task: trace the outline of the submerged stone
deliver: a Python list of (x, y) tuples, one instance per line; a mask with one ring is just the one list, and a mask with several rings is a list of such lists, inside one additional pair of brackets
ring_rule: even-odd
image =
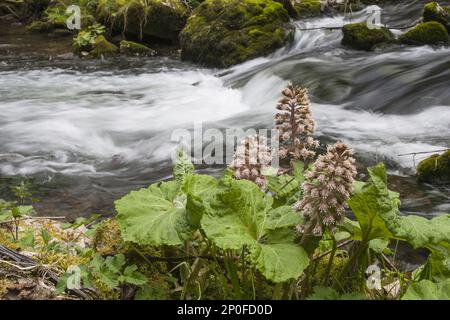
[(293, 30), (289, 23), (289, 16), (287, 11), (280, 3), (270, 0), (266, 1), (252, 0), (207, 0), (194, 10), (180, 36), (182, 52), (182, 59), (217, 67), (226, 67), (243, 62), (247, 60), (266, 55), (283, 46), (293, 39)]
[(367, 23), (355, 23), (353, 24), (349, 24), (344, 26), (342, 30), (343, 34), (342, 44), (346, 46), (352, 47), (353, 49), (370, 51), (374, 49), (378, 45), (385, 43), (391, 42), (395, 40), (395, 38), (391, 31), (387, 28), (371, 29), (368, 28)]

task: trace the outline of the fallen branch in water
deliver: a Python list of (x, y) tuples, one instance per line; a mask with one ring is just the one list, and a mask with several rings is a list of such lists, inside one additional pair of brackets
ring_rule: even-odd
[[(345, 26), (343, 25), (344, 26), (328, 27), (318, 27), (308, 28), (304, 28), (296, 29), (300, 31), (305, 31), (324, 30), (340, 30)], [(413, 25), (403, 26), (398, 26), (390, 27), (387, 25), (383, 25), (382, 27), (389, 29), (397, 30), (401, 30), (408, 29), (415, 27), (418, 23), (417, 23)]]
[(426, 154), (442, 152), (450, 151), (450, 149), (440, 149), (442, 150), (427, 151), (415, 152), (402, 154), (396, 155), (399, 156), (416, 155), (421, 154)]

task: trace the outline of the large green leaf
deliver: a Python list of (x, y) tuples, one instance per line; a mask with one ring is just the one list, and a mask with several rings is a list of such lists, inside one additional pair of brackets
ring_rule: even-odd
[(204, 204), (205, 212), (201, 224), (208, 238), (212, 240), (219, 248), (237, 250), (246, 245), (250, 252), (251, 261), (260, 272), (268, 279), (274, 282), (283, 282), (290, 279), (298, 278), (309, 263), (307, 253), (294, 242), (295, 232), (291, 227), (297, 223), (299, 218), (289, 206), (272, 209), (273, 199), (262, 192), (257, 185), (249, 181), (240, 180), (230, 182), (229, 188), (218, 193), (208, 203)]
[(450, 300), (450, 279), (437, 283), (434, 283), (428, 280), (423, 280), (419, 282), (413, 283), (409, 286), (407, 292), (403, 295), (402, 300)]
[(265, 225), (265, 229), (270, 230), (274, 230), (280, 228), (290, 227), (295, 226), (301, 223), (302, 219), (299, 213), (294, 211), (293, 207), (285, 205), (286, 206), (281, 206), (271, 210), (267, 214)]
[(450, 215), (441, 216), (430, 220), (419, 216), (400, 216), (399, 211), (400, 202), (398, 193), (389, 191), (387, 184), (387, 177), (385, 168), (382, 163), (372, 168), (369, 168), (370, 180), (363, 186), (359, 186), (357, 191), (348, 202), (360, 225), (362, 236), (366, 236), (367, 240), (379, 238), (385, 239), (394, 238), (409, 242), (414, 248), (423, 247), (433, 249), (446, 247), (450, 248)]
[(361, 237), (365, 237), (367, 241), (378, 238), (388, 238), (392, 237), (392, 233), (391, 233), (382, 217), (382, 214), (386, 214), (393, 211), (397, 205), (395, 202), (390, 202), (379, 193), (376, 187), (370, 186), (361, 193), (358, 193), (351, 197), (348, 203), (359, 223), (361, 231)]
[(409, 215), (411, 216), (398, 217), (397, 219), (393, 219), (388, 222), (389, 227), (395, 235), (395, 236), (409, 242), (414, 248), (423, 247), (430, 247), (444, 245), (445, 243), (450, 244), (450, 215), (445, 215), (434, 218), (430, 220), (419, 216)]
[(115, 203), (118, 214), (117, 219), (121, 229), (123, 239), (143, 245), (180, 245), (199, 227), (203, 212), (202, 199), (214, 194), (218, 183), (215, 178), (205, 175), (196, 175), (185, 173), (183, 177), (183, 185), (179, 186), (179, 181), (173, 181), (157, 183), (137, 191), (133, 191)]
[(258, 243), (251, 248), (251, 257), (258, 270), (261, 272), (264, 277), (276, 283), (283, 282), (292, 279), (294, 279), (301, 275), (308, 265), (309, 261), (308, 256), (304, 249), (293, 242), (292, 233), (290, 230), (282, 229), (278, 229), (274, 234), (270, 234), (266, 243)]
[(174, 200), (178, 192), (178, 187), (175, 181), (154, 184), (147, 188), (131, 192), (121, 199), (115, 202), (116, 209), (118, 213), (117, 220), (120, 226), (123, 239), (143, 245), (180, 245), (189, 235), (191, 231), (186, 215), (186, 208), (179, 208), (174, 205)]

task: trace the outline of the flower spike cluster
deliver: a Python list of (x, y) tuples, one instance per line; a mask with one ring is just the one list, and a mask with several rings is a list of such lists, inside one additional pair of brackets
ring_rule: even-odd
[(306, 221), (306, 225), (298, 227), (298, 231), (304, 233), (311, 233), (317, 236), (321, 236), (325, 227), (334, 232), (336, 223), (342, 222), (349, 197), (352, 191), (352, 185), (357, 172), (354, 164), (356, 160), (352, 157), (353, 153), (343, 142), (339, 142), (331, 146), (329, 146), (325, 155), (320, 155), (314, 165), (314, 170), (306, 174), (306, 180), (302, 185), (304, 193), (303, 199), (295, 205), (296, 211), (301, 211)]
[(307, 89), (290, 84), (287, 88), (282, 91), (283, 97), (278, 101), (277, 109), (282, 111), (276, 114), (275, 119), (276, 129), (278, 130), (280, 141), (280, 149), (279, 154), (281, 158), (287, 158), (293, 161), (298, 160), (305, 161), (314, 158), (315, 154), (313, 150), (319, 146), (319, 142), (311, 137), (315, 128), (315, 123), (311, 116), (310, 107), (310, 103)]
[(248, 136), (243, 140), (242, 140), (235, 153), (230, 167), (234, 172), (234, 177), (237, 179), (244, 179), (252, 181), (261, 187), (265, 186), (267, 182), (267, 178), (263, 175), (263, 171), (269, 168), (272, 160), (272, 157), (270, 149), (267, 144), (267, 140), (264, 136), (256, 135), (254, 136)]

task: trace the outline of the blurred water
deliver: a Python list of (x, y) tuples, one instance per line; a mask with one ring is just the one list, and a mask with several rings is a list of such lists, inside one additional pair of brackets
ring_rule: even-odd
[[(168, 58), (126, 59), (122, 58), (100, 62), (84, 62), (66, 55), (58, 56), (49, 61), (33, 56), (17, 56), (5, 54), (0, 58), (0, 184), (21, 177), (31, 178), (38, 186), (37, 195), (42, 199), (37, 208), (44, 214), (86, 215), (97, 210), (108, 215), (111, 211), (112, 201), (129, 191), (170, 175), (170, 154), (175, 145), (169, 141), (172, 131), (179, 128), (193, 128), (193, 121), (202, 121), (206, 127), (239, 127), (272, 128), (274, 107), (283, 87), (291, 81), (307, 86), (311, 95), (313, 116), (317, 121), (317, 136), (325, 142), (343, 139), (356, 149), (358, 160), (368, 166), (384, 160), (395, 177), (393, 187), (402, 192), (404, 213), (435, 215), (450, 211), (450, 190), (446, 187), (435, 187), (418, 184), (413, 177), (414, 165), (412, 157), (398, 157), (402, 153), (450, 148), (450, 48), (392, 46), (380, 52), (358, 52), (340, 47), (341, 30), (302, 30), (308, 28), (341, 26), (349, 21), (350, 16), (335, 16), (294, 23), (297, 29), (294, 43), (268, 57), (256, 59), (226, 70), (200, 69), (196, 66)], [(383, 22), (393, 26), (407, 25), (418, 18), (424, 1), (404, 1), (384, 8)], [(364, 11), (352, 14), (351, 21), (358, 21), (366, 17)], [(220, 173), (220, 168), (201, 167), (203, 171)]]

